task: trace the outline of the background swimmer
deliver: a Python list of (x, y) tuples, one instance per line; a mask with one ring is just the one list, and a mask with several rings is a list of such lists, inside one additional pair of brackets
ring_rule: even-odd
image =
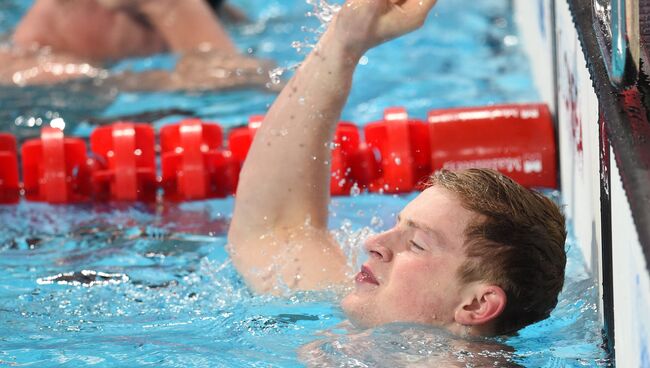
[[(11, 44), (0, 50), (0, 83), (21, 85), (54, 83), (81, 77), (101, 78), (108, 76), (103, 67), (109, 62), (130, 57), (139, 57), (164, 52), (173, 52), (182, 56), (175, 70), (171, 72), (161, 70), (144, 73), (125, 73), (108, 80), (125, 89), (162, 90), (197, 90), (218, 89), (253, 86), (264, 86), (269, 81), (266, 72), (271, 63), (243, 56), (238, 51), (215, 13), (216, 9), (221, 9), (221, 2), (198, 0), (37, 0), (16, 28), (11, 38)], [(203, 66), (199, 76), (197, 63)]]

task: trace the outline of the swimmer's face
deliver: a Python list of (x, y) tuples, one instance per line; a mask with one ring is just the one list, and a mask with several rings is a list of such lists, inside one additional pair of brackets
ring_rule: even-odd
[(370, 327), (392, 322), (409, 322), (435, 325), (453, 330), (459, 327), (456, 314), (466, 304), (469, 286), (463, 285), (456, 273), (466, 259), (464, 251), (465, 229), (476, 218), (476, 214), (462, 207), (461, 203), (455, 195), (445, 189), (434, 186), (426, 190), (404, 208), (400, 214), (397, 224), (391, 229), (368, 239), (364, 245), (370, 256), (355, 281), (355, 290), (342, 300), (342, 306), (351, 321), (363, 327)]

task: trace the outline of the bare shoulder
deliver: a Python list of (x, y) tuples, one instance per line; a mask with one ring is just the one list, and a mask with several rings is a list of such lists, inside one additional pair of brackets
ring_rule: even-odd
[(56, 33), (55, 23), (59, 21), (66, 13), (62, 13), (62, 7), (67, 4), (61, 0), (36, 0), (17, 25), (12, 36), (13, 41), (16, 45), (27, 48), (31, 46), (35, 43), (44, 44), (48, 44), (48, 41), (53, 37), (52, 33)]
[(248, 284), (254, 291), (262, 293), (281, 294), (283, 290), (290, 289), (294, 291), (313, 290), (320, 290), (349, 283), (351, 270), (347, 263), (347, 259), (340, 246), (326, 230), (303, 228), (293, 230), (275, 231), (257, 238), (229, 235), (229, 248), (233, 263)]

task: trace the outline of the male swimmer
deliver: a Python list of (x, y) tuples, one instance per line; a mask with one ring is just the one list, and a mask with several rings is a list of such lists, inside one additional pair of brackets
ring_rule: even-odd
[(437, 0), (347, 0), (321, 39), (273, 104), (256, 136), (242, 171), (228, 238), (233, 262), (251, 288), (259, 293), (278, 293), (280, 283), (296, 290), (324, 289), (333, 285), (352, 285), (352, 291), (342, 299), (342, 307), (352, 322), (361, 327), (371, 327), (394, 322), (408, 322), (435, 326), (463, 336), (488, 336), (510, 334), (527, 325), (546, 318), (554, 307), (563, 284), (566, 259), (564, 245), (566, 233), (564, 219), (557, 205), (542, 195), (524, 188), (497, 172), (479, 169), (457, 172), (441, 171), (431, 177), (430, 186), (402, 210), (394, 227), (364, 241), (370, 259), (358, 270), (351, 270), (340, 247), (327, 230), (330, 172), (330, 143), (351, 86), (353, 73), (362, 55), (370, 48), (419, 28)]

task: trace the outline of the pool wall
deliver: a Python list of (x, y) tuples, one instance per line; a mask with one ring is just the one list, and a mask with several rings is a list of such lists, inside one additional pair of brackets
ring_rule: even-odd
[(590, 1), (566, 0), (514, 0), (513, 5), (523, 44), (531, 62), (536, 83), (542, 97), (551, 107), (556, 119), (559, 142), (561, 186), (566, 213), (585, 258), (586, 264), (592, 276), (600, 285), (600, 310), (606, 344), (618, 367), (650, 367), (650, 276), (648, 271), (645, 217), (649, 204), (646, 196), (640, 195), (628, 178), (640, 173), (641, 178), (648, 177), (647, 167), (637, 162), (634, 174), (620, 166), (633, 158), (622, 157), (624, 150), (612, 143), (618, 136), (614, 119), (625, 109), (615, 102), (623, 100), (623, 95), (597, 93), (611, 86), (599, 86), (602, 58), (594, 57), (593, 43), (589, 44), (589, 25), (581, 27), (580, 19), (590, 16)]

